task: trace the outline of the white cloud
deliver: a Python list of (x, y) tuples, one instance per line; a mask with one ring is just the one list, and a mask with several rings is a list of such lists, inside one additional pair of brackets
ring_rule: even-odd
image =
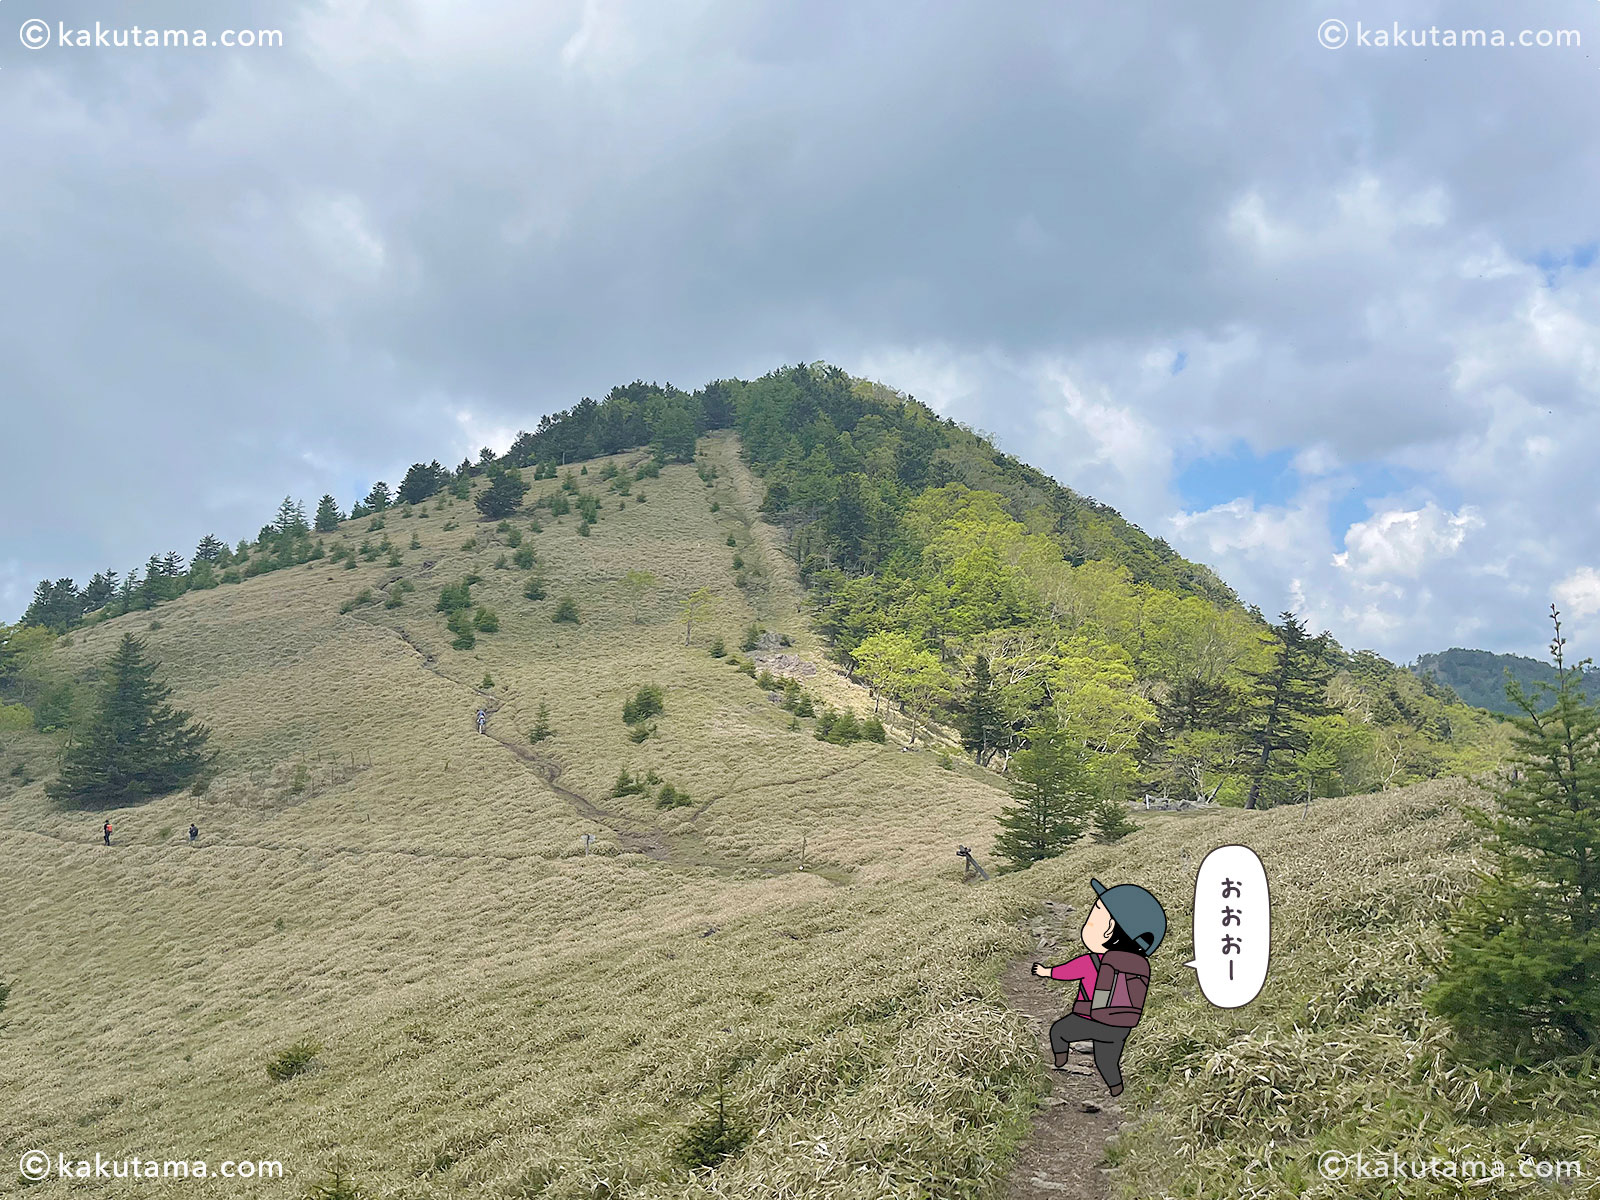
[(1431, 561), (1457, 553), (1471, 532), (1485, 526), (1481, 517), (1470, 505), (1453, 514), (1430, 502), (1418, 509), (1384, 511), (1351, 525), (1345, 535), (1346, 551), (1333, 556), (1332, 561), (1338, 568), (1368, 576), (1418, 578)]
[(1557, 606), (1570, 618), (1581, 619), (1600, 613), (1600, 571), (1586, 566), (1576, 570), (1559, 582), (1554, 589)]

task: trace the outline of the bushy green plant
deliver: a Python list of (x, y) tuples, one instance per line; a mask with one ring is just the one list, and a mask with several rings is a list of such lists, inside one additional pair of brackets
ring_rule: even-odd
[(717, 636), (713, 640), (709, 648), (709, 653), (712, 658), (723, 658), (726, 653), (726, 649), (724, 640), (721, 636)]
[(631, 742), (638, 744), (644, 741), (656, 732), (656, 726), (653, 722), (636, 724), (630, 727), (628, 735)]
[(662, 714), (664, 710), (664, 689), (656, 684), (644, 684), (623, 705), (622, 715), (624, 722), (631, 725)]
[(306, 1037), (282, 1049), (265, 1064), (267, 1073), (274, 1082), (283, 1082), (310, 1071), (322, 1049), (321, 1043)]
[(553, 623), (580, 623), (580, 614), (575, 601), (569, 597), (564, 597), (557, 604), (552, 616)]
[(753, 1135), (752, 1127), (728, 1106), (722, 1080), (719, 1075), (715, 1100), (678, 1136), (674, 1153), (680, 1163), (692, 1170), (712, 1168), (744, 1149)]
[(518, 569), (528, 570), (532, 568), (536, 560), (536, 555), (531, 545), (521, 545), (514, 551), (513, 560)]
[(546, 593), (544, 581), (539, 576), (532, 576), (526, 581), (523, 594), (527, 599), (537, 601), (545, 599)]
[[(866, 740), (881, 744), (886, 742), (886, 730), (882, 721), (874, 714), (861, 723), (861, 736)], [(807, 715), (803, 713), (799, 715)]]
[(746, 630), (740, 647), (746, 651), (754, 651), (758, 647), (762, 631), (758, 625), (751, 623)]
[(472, 607), (469, 583), (463, 579), (462, 583), (442, 586), (436, 606), (436, 611), (451, 613)]
[(473, 627), (477, 632), (488, 633), (498, 632), (500, 627), (497, 614), (494, 609), (484, 606), (478, 606), (473, 618)]
[(551, 725), (549, 711), (547, 706), (542, 700), (539, 705), (535, 723), (529, 733), (529, 741), (536, 744), (549, 739), (555, 735)]
[(689, 806), (693, 803), (688, 793), (681, 791), (669, 783), (663, 783), (657, 795), (656, 804), (657, 809), (670, 809)]

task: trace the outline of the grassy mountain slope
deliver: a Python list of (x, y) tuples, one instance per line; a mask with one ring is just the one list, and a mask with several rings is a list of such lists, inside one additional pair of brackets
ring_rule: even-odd
[[(1315, 1195), (1314, 1150), (1354, 1142), (1377, 1113), (1393, 1145), (1454, 1138), (1507, 1153), (1538, 1136), (1594, 1157), (1592, 1100), (1567, 1079), (1512, 1080), (1465, 1073), (1416, 1001), (1441, 910), (1471, 876), (1473, 847), (1442, 786), (1260, 813), (1159, 814), (1115, 847), (1085, 846), (1035, 870), (964, 887), (955, 844), (987, 854), (1003, 794), (988, 777), (889, 745), (821, 743), (707, 644), (756, 622), (788, 635), (816, 700), (871, 712), (868, 695), (828, 665), (806, 621), (794, 572), (754, 510), (762, 492), (726, 438), (705, 439), (701, 467), (666, 466), (640, 503), (603, 492), (596, 460), (580, 485), (606, 501), (589, 537), (567, 515), (526, 534), (549, 586), (546, 600), (523, 598), (524, 571), (494, 568), (509, 539), (465, 502), (445, 499), (384, 515), (402, 565), (313, 561), (79, 630), (54, 654), (90, 676), (127, 629), (147, 639), (182, 704), (213, 726), (224, 772), (210, 788), (112, 812), (117, 844), (99, 845), (100, 814), (58, 810), (42, 794), (55, 742), (34, 732), (9, 735), (0, 751), (0, 857), (7, 865), (0, 976), (14, 984), (0, 1023), (0, 1150), (282, 1159), (289, 1182), (229, 1183), (229, 1196), (298, 1196), (340, 1155), (371, 1194), (391, 1197), (993, 1196), (1046, 1077), (1031, 1043), (994, 982), (1009, 957), (1034, 951), (1017, 923), (1050, 896), (1083, 909), (1088, 875), (1145, 882), (1167, 902), (1173, 933), (1158, 957), (1149, 1020), (1130, 1042), (1129, 1131), (1116, 1178), (1125, 1195)], [(1194, 867), (1213, 845), (1243, 841), (1265, 859), (1278, 903), (1274, 971), (1262, 1000), (1232, 1015), (1207, 1008), (1184, 968)], [(718, 1082), (751, 1137), (719, 1170), (694, 1176), (674, 1156)], [(433, 599), (469, 572), (501, 627), (458, 652)], [(619, 770), (653, 771), (692, 797), (686, 808), (608, 794)], [(624, 699), (645, 681), (666, 689), (655, 734), (634, 744), (620, 715)], [(677, 605), (703, 585), (718, 593), (718, 611), (686, 644)], [(275, 1083), (265, 1064), (303, 1038), (320, 1045), (309, 1072)], [(658, 578), (635, 614), (622, 581), (634, 569)], [(556, 735), (535, 745), (525, 735), (543, 701)], [(329, 538), (353, 545), (377, 535), (363, 519)], [(579, 606), (578, 626), (551, 621), (563, 595)], [(149, 1196), (188, 1196), (196, 1185), (148, 1183)], [(381, 603), (404, 578), (416, 587), (395, 609)], [(492, 709), (488, 738), (471, 727), (477, 707)], [(78, 1194), (55, 1180), (28, 1195)], [(365, 588), (376, 602), (338, 611)], [(1076, 925), (1051, 935), (1070, 951)]]

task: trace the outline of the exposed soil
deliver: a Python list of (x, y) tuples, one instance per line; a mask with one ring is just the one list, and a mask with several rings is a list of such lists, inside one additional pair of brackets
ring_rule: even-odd
[[(1066, 1071), (1051, 1071), (1052, 1088), (1035, 1117), (1031, 1133), (1016, 1162), (1005, 1194), (1008, 1200), (1100, 1200), (1109, 1196), (1108, 1169), (1104, 1165), (1105, 1146), (1120, 1124), (1122, 1112), (1093, 1067), (1087, 1043), (1075, 1045)], [(1032, 976), (1031, 963), (1036, 959), (1051, 965), (1070, 955), (1052, 940), (1043, 923), (1035, 920), (1028, 929), (1041, 944), (1038, 954), (1012, 962), (1001, 976), (1002, 989), (1011, 1007), (1023, 1017), (1035, 1036), (1046, 1064), (1052, 1061), (1048, 1038), (1049, 1026), (1070, 1008), (1067, 986)], [(1052, 904), (1052, 918), (1072, 913), (1069, 906)]]

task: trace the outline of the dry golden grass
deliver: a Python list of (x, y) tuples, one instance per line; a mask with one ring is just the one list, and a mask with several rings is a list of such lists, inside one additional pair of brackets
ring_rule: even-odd
[[(54, 810), (37, 782), (0, 792), (0, 861), (6, 862), (0, 976), (16, 982), (0, 1024), (0, 1151), (283, 1160), (288, 1181), (225, 1185), (228, 1196), (298, 1196), (340, 1154), (370, 1194), (393, 1197), (938, 1197), (991, 1195), (1043, 1084), (1042, 1065), (994, 982), (1001, 963), (1027, 948), (1016, 921), (1047, 896), (1082, 904), (1088, 875), (1143, 881), (1167, 902), (1174, 934), (1158, 956), (1149, 1020), (1129, 1042), (1130, 1094), (1153, 1114), (1130, 1131), (1119, 1176), (1128, 1195), (1300, 1195), (1292, 1169), (1250, 1166), (1269, 1140), (1303, 1158), (1319, 1136), (1348, 1137), (1371, 1113), (1423, 1113), (1509, 1146), (1517, 1127), (1504, 1098), (1481, 1110), (1459, 1068), (1401, 1065), (1442, 1045), (1414, 1003), (1432, 918), (1468, 877), (1471, 844), (1434, 791), (1320, 803), (1310, 811), (1158, 815), (1131, 838), (977, 888), (961, 884), (958, 841), (986, 856), (1004, 794), (977, 772), (941, 770), (930, 753), (819, 743), (706, 645), (719, 632), (733, 649), (750, 621), (787, 634), (819, 673), (805, 685), (828, 702), (870, 712), (871, 700), (825, 663), (772, 530), (754, 519), (756, 491), (726, 438), (704, 442), (710, 487), (690, 467), (668, 467), (620, 507), (592, 465), (580, 482), (606, 500), (591, 537), (577, 536), (577, 516), (514, 520), (538, 554), (548, 599), (523, 599), (525, 572), (492, 565), (510, 546), (464, 502), (389, 513), (382, 533), (355, 521), (327, 542), (392, 539), (405, 563), (294, 567), (80, 632), (61, 655), (87, 671), (128, 628), (146, 637), (183, 703), (214, 727), (224, 773), (202, 798), (184, 794), (115, 813), (116, 846), (99, 845), (99, 815)], [(1275, 887), (1278, 948), (1266, 996), (1238, 1015), (1208, 1009), (1182, 967), (1194, 870), (1209, 848), (1233, 840), (1257, 847)], [(691, 1175), (673, 1162), (672, 1147), (718, 1075), (755, 1136), (718, 1171)], [(439, 587), (475, 571), (502, 627), (458, 653), (434, 604)], [(619, 769), (655, 770), (694, 800), (663, 814), (646, 798), (608, 796)], [(629, 741), (621, 704), (644, 681), (666, 687), (666, 711), (644, 743)], [(718, 614), (685, 645), (677, 606), (700, 585), (720, 595)], [(275, 1083), (266, 1062), (302, 1038), (322, 1045), (311, 1071)], [(636, 621), (621, 586), (630, 569), (659, 578)], [(535, 748), (524, 737), (543, 701), (557, 736)], [(731, 532), (755, 582), (748, 597), (733, 584)], [(1547, 1105), (1528, 1110), (1576, 1146), (1582, 1137)], [(400, 576), (417, 585), (399, 609), (380, 601)], [(143, 1184), (143, 1196), (191, 1196), (194, 1184)], [(561, 596), (578, 602), (580, 625), (550, 621)], [(477, 706), (493, 707), (490, 738), (472, 730)], [(1296, 1072), (1319, 1085), (1304, 1096), (1282, 1086)], [(364, 587), (379, 604), (338, 613)], [(79, 1194), (54, 1180), (28, 1195)]]

